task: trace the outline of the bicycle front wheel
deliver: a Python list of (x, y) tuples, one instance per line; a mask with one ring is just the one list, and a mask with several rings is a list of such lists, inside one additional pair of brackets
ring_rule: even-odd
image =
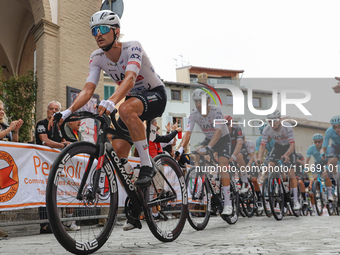
[(281, 182), (281, 179), (277, 178), (269, 178), (269, 187), (268, 185), (269, 191), (268, 195), (269, 197), (269, 202), (273, 215), (276, 220), (282, 220), (284, 213), (284, 199), (283, 186)]
[(269, 188), (268, 190), (269, 184), (268, 177), (266, 176), (263, 181), (262, 191), (263, 205), (264, 210), (267, 217), (271, 217), (272, 216), (272, 212), (270, 207), (268, 194), (269, 190)]
[[(101, 172), (96, 171), (98, 159), (98, 147), (90, 142), (77, 142), (66, 147), (59, 155), (54, 162), (51, 170), (49, 174), (46, 193), (46, 203), (49, 222), (54, 234), (56, 238), (63, 247), (70, 252), (76, 254), (87, 254), (95, 252), (104, 245), (111, 233), (116, 215), (118, 206), (118, 190), (113, 167), (108, 158), (104, 156), (103, 166), (99, 171)], [(99, 183), (96, 194), (92, 193), (95, 173), (100, 174)], [(71, 224), (72, 228), (67, 227)]]
[(146, 197), (145, 195), (146, 205), (145, 211), (146, 220), (150, 230), (157, 239), (164, 242), (170, 242), (178, 238), (184, 227), (187, 215), (188, 195), (183, 172), (175, 160), (171, 157), (164, 154), (160, 154), (154, 158), (155, 163), (159, 171), (153, 179), (151, 186), (147, 188)]
[(188, 218), (187, 216), (188, 221), (193, 228), (197, 230), (203, 230), (207, 225), (209, 221), (210, 216), (211, 200), (211, 192), (207, 183), (206, 176), (205, 174), (197, 171), (195, 167), (191, 167), (186, 176), (186, 181), (188, 197)]
[(242, 206), (243, 210), (247, 217), (251, 218), (254, 215), (256, 206), (255, 203), (255, 193), (254, 186), (250, 179), (248, 179), (248, 183), (249, 187), (248, 191), (244, 194), (242, 194), (243, 196)]
[(320, 181), (316, 180), (314, 183), (313, 191), (314, 195), (316, 210), (318, 215), (321, 216), (323, 213), (323, 207), (324, 207), (323, 203), (322, 194), (321, 185)]

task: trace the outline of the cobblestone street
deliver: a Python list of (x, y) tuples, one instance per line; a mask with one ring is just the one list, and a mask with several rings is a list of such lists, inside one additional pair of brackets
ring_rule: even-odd
[[(157, 240), (149, 230), (145, 222), (142, 229), (124, 232), (121, 226), (116, 226), (109, 240), (96, 254), (106, 255), (113, 254), (224, 254), (334, 254), (340, 254), (340, 218), (336, 216), (328, 217), (297, 217), (287, 216), (280, 223), (274, 219), (264, 216), (249, 218), (240, 218), (235, 225), (229, 225), (219, 217), (212, 217), (206, 229), (202, 231), (196, 231), (187, 223), (180, 237), (172, 243), (163, 243)], [(0, 240), (0, 254), (30, 255), (37, 254), (68, 254), (55, 238), (53, 234), (38, 235), (39, 226), (18, 226), (12, 231), (10, 226), (5, 229), (11, 237)]]

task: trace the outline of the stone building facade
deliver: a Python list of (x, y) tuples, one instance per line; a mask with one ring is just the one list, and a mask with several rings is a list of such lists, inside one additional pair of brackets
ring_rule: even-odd
[[(67, 95), (67, 86), (79, 89), (83, 89), (88, 72), (88, 66), (90, 55), (97, 47), (96, 43), (91, 34), (89, 27), (89, 21), (92, 14), (100, 10), (102, 0), (71, 1), (67, 0), (0, 0), (0, 64), (3, 68), (3, 77), (6, 79), (13, 75), (25, 74), (27, 70), (35, 70), (38, 82), (37, 103), (37, 121), (46, 118), (46, 107), (49, 102), (55, 100), (59, 101), (62, 105), (62, 110), (66, 109)], [(99, 95), (101, 100), (103, 97), (103, 86), (99, 86), (95, 93)], [(103, 83), (102, 77), (99, 85)]]

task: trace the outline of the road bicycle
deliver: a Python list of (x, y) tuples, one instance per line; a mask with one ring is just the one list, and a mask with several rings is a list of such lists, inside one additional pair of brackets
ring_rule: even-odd
[[(336, 172), (338, 171), (332, 171), (336, 169), (331, 169), (333, 176), (328, 175), (330, 179), (331, 177), (332, 187), (332, 192), (334, 200), (329, 202), (328, 197), (328, 193), (327, 188), (325, 184), (325, 180), (321, 175), (321, 173), (317, 173), (317, 179), (314, 181), (313, 186), (313, 191), (315, 199), (316, 210), (318, 215), (321, 216), (323, 213), (323, 209), (326, 204), (326, 207), (329, 215), (332, 216), (333, 214), (338, 215), (339, 215), (340, 211), (340, 207), (339, 194), (340, 196), (339, 188), (340, 182), (339, 177), (339, 173)], [(339, 155), (335, 155), (333, 156), (328, 156), (325, 158), (330, 158), (337, 157), (339, 161)], [(329, 170), (328, 166), (325, 166), (326, 169)]]
[[(95, 120), (99, 123), (98, 138), (95, 144), (86, 141), (76, 142), (64, 148), (54, 162), (48, 178), (46, 194), (46, 203), (49, 222), (55, 236), (61, 245), (70, 252), (76, 254), (87, 254), (95, 252), (103, 246), (110, 236), (117, 218), (118, 202), (118, 180), (129, 197), (125, 210), (129, 219), (139, 223), (137, 228), (143, 227), (138, 220), (143, 210), (146, 222), (153, 235), (159, 240), (165, 242), (174, 241), (181, 233), (185, 224), (187, 213), (187, 192), (184, 176), (176, 161), (170, 156), (163, 154), (158, 155), (154, 159), (150, 158), (157, 173), (149, 187), (145, 188), (136, 188), (131, 181), (131, 174), (127, 173), (123, 164), (108, 139), (109, 134), (132, 143), (128, 131), (122, 128), (117, 124), (115, 116), (118, 110), (114, 110), (110, 118), (106, 115), (101, 116), (87, 112), (79, 112), (75, 118), (68, 117), (61, 126), (61, 130), (65, 138), (64, 126), (67, 122), (90, 118)], [(80, 231), (67, 232), (64, 227), (65, 222), (76, 221), (81, 227)], [(163, 216), (163, 220), (159, 220), (153, 216), (156, 212)], [(150, 130), (150, 121), (147, 121), (147, 130)], [(105, 223), (97, 225), (100, 218)], [(110, 128), (111, 120), (115, 128)], [(61, 211), (68, 212), (68, 214), (62, 214)]]
[[(199, 166), (190, 168), (186, 175), (186, 181), (189, 199), (188, 202), (188, 221), (193, 228), (197, 230), (203, 230), (207, 225), (209, 221), (211, 211), (218, 214), (229, 224), (234, 224), (238, 221), (239, 199), (239, 191), (233, 174), (229, 173), (230, 179), (230, 198), (233, 207), (233, 211), (231, 215), (221, 215), (223, 210), (224, 202), (222, 187), (222, 182), (220, 173), (216, 171), (218, 163), (215, 159), (212, 152), (208, 150), (209, 159), (207, 160), (204, 156), (200, 156)], [(216, 173), (216, 177), (214, 177), (210, 170)], [(189, 153), (198, 155), (197, 151)]]
[(272, 214), (277, 221), (282, 220), (283, 216), (288, 212), (290, 207), (292, 213), (297, 217), (299, 217), (301, 213), (301, 208), (303, 200), (299, 187), (297, 184), (298, 199), (297, 203), (300, 203), (300, 210), (293, 210), (294, 206), (294, 198), (292, 190), (290, 187), (290, 179), (287, 174), (283, 174), (282, 170), (287, 169), (288, 171), (289, 166), (284, 165), (281, 160), (275, 160), (275, 165), (278, 167), (276, 172), (276, 170), (269, 172), (269, 174), (266, 185), (266, 189), (264, 195), (268, 200)]
[(301, 210), (302, 215), (306, 216), (310, 215), (311, 217), (313, 214), (313, 207), (312, 203), (311, 198), (309, 195), (309, 189), (307, 186), (305, 189), (305, 195), (307, 204), (303, 204)]

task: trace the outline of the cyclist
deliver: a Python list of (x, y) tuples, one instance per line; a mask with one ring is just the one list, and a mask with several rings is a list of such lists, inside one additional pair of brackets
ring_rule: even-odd
[(327, 188), (328, 200), (332, 202), (334, 200), (332, 192), (332, 186), (331, 179), (329, 178), (333, 178), (332, 173), (333, 171), (337, 172), (338, 162), (338, 158), (334, 155), (339, 155), (340, 153), (340, 115), (338, 115), (331, 118), (330, 122), (332, 126), (326, 130), (325, 136), (320, 153), (321, 153), (322, 159), (325, 159), (326, 155), (324, 154), (327, 152), (327, 148), (330, 139), (332, 140), (331, 149), (330, 147), (329, 155), (335, 156), (328, 160), (328, 162), (327, 166), (329, 171), (328, 172), (328, 179), (326, 176), (325, 180)]
[[(262, 200), (262, 196), (260, 188), (258, 181), (259, 170), (257, 171), (252, 171), (252, 179), (251, 179), (254, 186), (255, 193), (257, 194), (258, 200), (258, 206), (259, 210), (263, 210)], [(261, 136), (258, 137), (256, 141), (255, 153), (254, 155), (255, 165), (258, 165), (258, 159), (259, 161), (258, 154), (261, 143), (263, 129), (268, 125), (266, 122), (265, 124), (259, 127), (259, 129)], [(265, 147), (265, 151), (266, 155), (269, 155), (275, 144), (275, 140), (271, 139), (270, 135), (268, 138), (268, 141)], [(267, 165), (267, 158), (264, 163)]]
[[(62, 116), (59, 124), (71, 114), (86, 104), (93, 95), (100, 78), (101, 70), (103, 70), (117, 83), (118, 87), (108, 100), (102, 100), (98, 108), (99, 115), (105, 113), (109, 114), (115, 109), (115, 105), (125, 97), (125, 101), (119, 106), (119, 113), (120, 117), (118, 122), (123, 128), (127, 128), (140, 156), (141, 164), (140, 175), (134, 185), (138, 187), (145, 187), (149, 186), (156, 172), (153, 168), (149, 156), (149, 152), (143, 120), (151, 120), (162, 115), (166, 105), (167, 97), (164, 85), (155, 71), (146, 53), (138, 41), (122, 42), (119, 41), (120, 33), (120, 21), (118, 16), (113, 12), (109, 10), (99, 11), (92, 15), (90, 22), (90, 27), (95, 40), (100, 49), (95, 50), (90, 57), (89, 68), (89, 73), (85, 85), (83, 89), (69, 108), (61, 113)], [(113, 138), (112, 145), (114, 149), (119, 157), (127, 158), (132, 144), (124, 140)], [(128, 230), (134, 228), (133, 223), (123, 229)], [(49, 125), (51, 128), (54, 118), (51, 118)]]
[[(300, 153), (296, 153), (296, 160), (295, 175), (300, 178), (299, 179), (298, 182), (302, 196), (303, 200), (303, 203), (307, 205), (306, 195), (306, 191), (305, 188), (308, 187), (309, 183), (309, 177), (307, 173), (305, 172), (304, 171), (305, 164), (305, 160), (304, 156)], [(308, 186), (305, 186), (305, 180), (307, 181), (306, 184)]]
[[(221, 169), (226, 169), (227, 168), (230, 156), (230, 138), (228, 130), (225, 123), (220, 120), (223, 120), (223, 115), (221, 110), (218, 106), (210, 105), (210, 96), (204, 91), (200, 89), (195, 89), (192, 96), (195, 103), (196, 109), (190, 114), (189, 121), (186, 131), (180, 144), (180, 148), (176, 151), (176, 155), (182, 155), (183, 151), (190, 139), (195, 123), (197, 123), (206, 137), (205, 138), (197, 150), (202, 157), (209, 150), (213, 150), (218, 153), (218, 159)], [(221, 214), (226, 215), (231, 215), (233, 210), (230, 198), (230, 179), (227, 171), (221, 171), (223, 189), (224, 199), (224, 207)], [(201, 115), (202, 109), (201, 100), (203, 92), (206, 94), (207, 104), (206, 115)], [(222, 122), (215, 124), (214, 120), (219, 120)], [(196, 164), (200, 161), (196, 157)], [(176, 156), (177, 161), (180, 156)]]
[[(320, 150), (321, 152), (322, 145), (324, 138), (322, 134), (318, 133), (315, 133), (312, 138), (314, 143), (314, 145), (312, 145), (307, 149), (307, 153), (305, 163), (305, 170), (308, 170), (309, 163), (312, 155), (313, 157), (315, 162), (313, 167), (310, 167), (309, 172), (312, 173), (312, 178), (310, 178), (309, 185), (309, 190), (311, 191), (309, 195), (311, 199), (311, 202), (313, 206), (313, 210), (316, 211), (315, 204), (314, 195), (312, 192), (313, 184), (313, 180), (316, 180), (318, 172), (321, 172), (323, 168), (327, 165), (327, 160), (323, 160), (321, 157)], [(328, 144), (326, 151), (326, 155), (329, 155), (330, 147)]]
[[(248, 155), (248, 153), (246, 145), (243, 141), (243, 133), (242, 129), (238, 126), (237, 125), (233, 125), (233, 120), (232, 116), (228, 115), (225, 115), (224, 118), (225, 118), (227, 122), (227, 126), (230, 134), (231, 146), (231, 155), (230, 162), (235, 161), (236, 161), (240, 169), (245, 169), (246, 163), (245, 164), (245, 159)], [(241, 171), (241, 176), (240, 177), (242, 184), (240, 192), (245, 194), (248, 190), (248, 177), (246, 173), (247, 172)]]
[[(275, 110), (273, 113), (268, 115), (267, 118), (269, 121), (269, 125), (265, 127), (263, 131), (262, 136), (261, 144), (259, 150), (259, 163), (261, 163), (262, 159), (269, 136), (276, 141), (274, 147), (270, 153), (268, 157), (268, 163), (269, 169), (275, 166), (274, 160), (281, 159), (285, 163), (290, 162), (291, 166), (296, 164), (295, 141), (293, 129), (292, 125), (286, 122), (284, 126), (282, 125), (281, 120), (281, 114), (279, 110)], [(297, 180), (294, 171), (294, 169), (290, 166), (288, 175), (291, 180), (291, 187), (293, 192), (294, 198), (294, 203), (293, 210), (299, 210), (301, 207), (298, 201)]]

